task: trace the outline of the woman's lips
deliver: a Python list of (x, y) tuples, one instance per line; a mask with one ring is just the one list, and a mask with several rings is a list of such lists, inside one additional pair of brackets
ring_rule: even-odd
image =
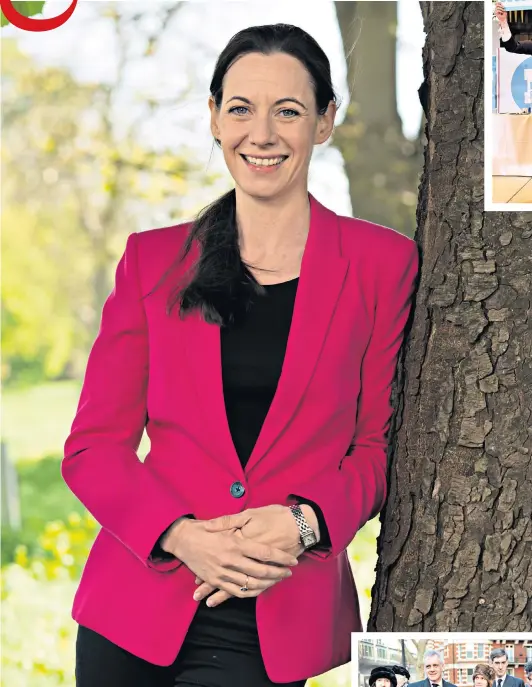
[[(279, 163), (271, 165), (257, 165), (249, 162), (243, 154), (239, 154), (249, 170), (259, 173), (271, 173), (277, 171), (288, 158), (287, 156), (281, 156), (284, 158)], [(269, 159), (275, 159), (274, 157)], [(281, 157), (280, 155), (276, 157)]]

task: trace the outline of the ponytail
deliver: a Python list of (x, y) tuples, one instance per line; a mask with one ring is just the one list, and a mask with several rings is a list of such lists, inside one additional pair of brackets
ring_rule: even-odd
[(198, 309), (206, 322), (222, 326), (236, 323), (244, 316), (250, 305), (252, 296), (263, 293), (264, 289), (255, 279), (241, 259), (240, 255), (236, 217), (236, 195), (233, 189), (202, 210), (192, 225), (184, 245), (181, 261), (188, 255), (194, 242), (199, 243), (200, 255), (193, 269), (193, 276), (186, 286), (178, 285), (171, 290), (167, 304), (167, 311), (169, 315), (179, 304), (179, 315), (183, 317), (192, 310)]

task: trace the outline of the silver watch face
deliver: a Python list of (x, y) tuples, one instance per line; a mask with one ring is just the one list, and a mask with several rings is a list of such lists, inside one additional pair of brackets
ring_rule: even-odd
[(317, 539), (313, 532), (309, 532), (302, 536), (303, 545), (306, 547), (309, 547), (317, 543)]

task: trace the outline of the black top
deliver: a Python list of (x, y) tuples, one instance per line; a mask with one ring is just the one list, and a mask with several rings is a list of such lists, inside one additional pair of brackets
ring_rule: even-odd
[[(221, 352), (223, 387), (227, 418), (234, 445), (243, 467), (249, 459), (275, 394), (283, 365), (299, 279), (265, 286), (265, 293), (253, 296), (247, 313), (237, 323), (221, 328)], [(201, 647), (207, 642), (211, 645), (226, 641), (233, 641), (236, 626), (246, 636), (250, 651), (258, 650), (258, 639), (255, 614), (256, 596), (242, 599), (232, 597), (213, 609), (207, 607), (204, 601), (199, 604), (194, 620), (187, 635), (187, 642)], [(320, 547), (330, 547), (330, 539), (321, 509), (314, 502), (298, 497), (298, 501), (312, 506), (317, 516), (320, 529)], [(157, 557), (171, 557), (158, 544), (151, 554)]]
[(227, 419), (235, 447), (244, 468), (251, 454), (275, 394), (282, 369), (298, 283), (297, 279), (265, 286), (266, 294), (253, 296), (252, 304), (244, 320), (236, 324), (221, 328), (221, 349), (224, 396)]
[[(262, 295), (255, 295), (246, 316), (238, 323), (221, 329), (221, 349), (224, 396), (227, 418), (234, 444), (243, 468), (249, 459), (275, 394), (282, 370), (292, 318), (299, 277), (288, 281), (264, 286), (266, 293)], [(316, 513), (320, 529), (320, 546), (330, 546), (330, 541), (323, 515), (320, 508), (313, 502), (300, 498), (298, 502), (310, 504)]]
[[(292, 318), (299, 277), (288, 281), (265, 286), (265, 293), (253, 296), (247, 314), (236, 323), (221, 328), (221, 353), (223, 386), (226, 414), (234, 446), (244, 468), (251, 454), (275, 394), (283, 365)], [(320, 529), (320, 547), (330, 546), (330, 539), (321, 509), (313, 502), (299, 497), (298, 502), (310, 504), (316, 513)], [(172, 556), (162, 551), (159, 542), (151, 555), (167, 558)]]

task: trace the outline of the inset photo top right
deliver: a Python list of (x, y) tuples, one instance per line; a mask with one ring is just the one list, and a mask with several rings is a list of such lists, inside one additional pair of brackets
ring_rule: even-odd
[(353, 668), (352, 687), (532, 687), (532, 636), (503, 636), (483, 634), (395, 633), (371, 633), (364, 635), (353, 635)]
[(485, 46), (486, 68), (486, 146), (486, 174), (485, 210), (532, 210), (532, 0), (487, 0), (486, 5), (486, 25)]

